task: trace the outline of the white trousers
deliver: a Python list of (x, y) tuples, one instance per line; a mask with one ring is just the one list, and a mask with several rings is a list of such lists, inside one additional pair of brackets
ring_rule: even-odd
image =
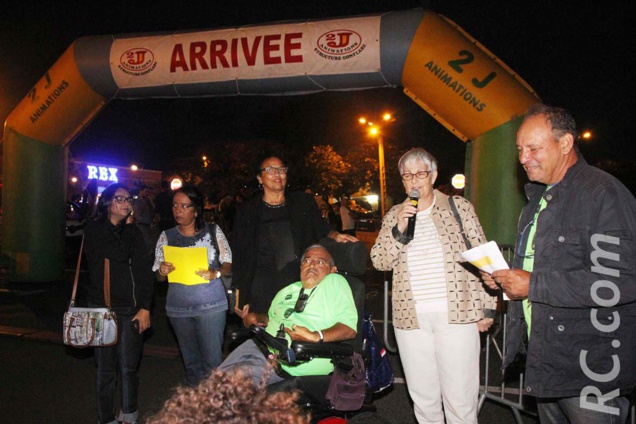
[(448, 316), (446, 312), (417, 313), (420, 329), (408, 330), (395, 329), (395, 333), (401, 361), (404, 371), (409, 393), (414, 403), (414, 412), (419, 423), (453, 424), (458, 423), (477, 423), (477, 413), (479, 390), (479, 371), (480, 339), (476, 323), (464, 324), (448, 324)]

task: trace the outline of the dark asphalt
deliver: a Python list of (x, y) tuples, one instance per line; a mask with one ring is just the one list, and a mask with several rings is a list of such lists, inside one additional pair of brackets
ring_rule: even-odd
[[(73, 272), (69, 272), (64, 281), (39, 284), (9, 283), (0, 277), (0, 422), (23, 423), (96, 423), (94, 384), (95, 370), (91, 349), (74, 349), (63, 345), (61, 341), (62, 316), (70, 298)], [(165, 287), (158, 287), (153, 314), (153, 328), (146, 341), (140, 374), (141, 384), (139, 397), (141, 422), (160, 409), (175, 387), (183, 382), (183, 369), (174, 338), (165, 315)], [(415, 424), (411, 404), (404, 384), (398, 354), (390, 354), (397, 381), (394, 387), (377, 395), (374, 402), (378, 409), (377, 413), (386, 423)], [(367, 288), (367, 309), (372, 312), (375, 320), (383, 320), (383, 289), (382, 274), (369, 269), (365, 277)], [(516, 422), (512, 408), (487, 399), (479, 413), (479, 423), (499, 424)], [(488, 374), (490, 390), (497, 396), (500, 392), (499, 360), (492, 349), (493, 361)], [(538, 422), (532, 415), (520, 414), (521, 422), (528, 424)], [(508, 393), (505, 398), (513, 402), (518, 401), (514, 393)], [(508, 392), (514, 392), (518, 383), (512, 383), (506, 387)], [(383, 322), (376, 322), (376, 330), (382, 334)], [(371, 418), (363, 418), (356, 422), (372, 422)], [(236, 320), (230, 319), (228, 326), (236, 325)], [(482, 370), (485, 361), (482, 353)]]

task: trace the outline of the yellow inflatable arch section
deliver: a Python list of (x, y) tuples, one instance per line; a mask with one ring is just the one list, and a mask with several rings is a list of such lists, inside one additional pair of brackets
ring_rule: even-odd
[(155, 34), (83, 37), (75, 41), (25, 97), (7, 119), (4, 131), (4, 216), (2, 253), (10, 259), (10, 278), (14, 281), (51, 281), (61, 278), (63, 267), (67, 147), (77, 135), (110, 100), (165, 97), (206, 97), (236, 95), (300, 94), (332, 90), (353, 90), (383, 87), (402, 87), (405, 93), (463, 141), (472, 140), (468, 177), (470, 193), (488, 237), (504, 244), (513, 244), (517, 215), (522, 203), (516, 178), (514, 134), (526, 107), (539, 101), (533, 90), (493, 55), (447, 18), (428, 10), (415, 10), (328, 20), (292, 22), (204, 31)]

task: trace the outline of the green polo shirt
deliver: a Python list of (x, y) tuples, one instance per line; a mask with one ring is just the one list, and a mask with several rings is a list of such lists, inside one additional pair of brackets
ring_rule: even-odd
[[(272, 302), (269, 311), (269, 319), (266, 331), (274, 337), (282, 323), (289, 329), (294, 325), (306, 327), (311, 331), (324, 330), (330, 328), (336, 324), (341, 323), (355, 330), (357, 329), (358, 317), (357, 310), (349, 284), (344, 277), (338, 274), (328, 274), (314, 289), (304, 290), (309, 295), (303, 312), (295, 312), (294, 307), (299, 296), (302, 285), (300, 281), (292, 284), (279, 291)], [(319, 375), (327, 375), (333, 371), (333, 365), (329, 358), (315, 358), (308, 362), (293, 366), (281, 365), (285, 371), (294, 376)]]
[[(531, 272), (533, 271), (535, 250), (534, 242), (539, 214), (547, 205), (545, 198), (545, 191), (539, 203), (539, 205), (533, 219), (526, 227), (525, 232), (527, 232), (527, 241), (524, 246), (519, 246), (524, 250), (522, 268), (524, 271)], [(525, 298), (522, 302), (524, 315), (528, 330), (528, 336), (530, 338), (532, 309), (530, 300)], [(553, 187), (554, 186), (547, 186), (546, 192)]]

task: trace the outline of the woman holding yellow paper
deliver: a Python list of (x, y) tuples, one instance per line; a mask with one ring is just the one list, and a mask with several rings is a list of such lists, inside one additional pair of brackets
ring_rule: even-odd
[[(231, 274), (232, 256), (228, 242), (222, 230), (214, 224), (205, 223), (203, 217), (204, 199), (200, 191), (195, 186), (184, 186), (174, 192), (172, 210), (177, 225), (161, 233), (156, 246), (154, 269), (158, 281), (170, 281), (166, 303), (167, 314), (175, 332), (185, 367), (187, 385), (196, 386), (203, 379), (208, 377), (213, 369), (221, 363), (223, 337), (228, 304), (221, 276)], [(207, 267), (196, 267), (196, 252), (182, 252), (185, 258), (178, 263), (166, 262), (164, 246), (183, 248), (205, 248), (207, 252)], [(186, 275), (177, 279), (172, 277), (177, 267), (188, 267), (192, 269), (179, 269), (179, 275)]]

